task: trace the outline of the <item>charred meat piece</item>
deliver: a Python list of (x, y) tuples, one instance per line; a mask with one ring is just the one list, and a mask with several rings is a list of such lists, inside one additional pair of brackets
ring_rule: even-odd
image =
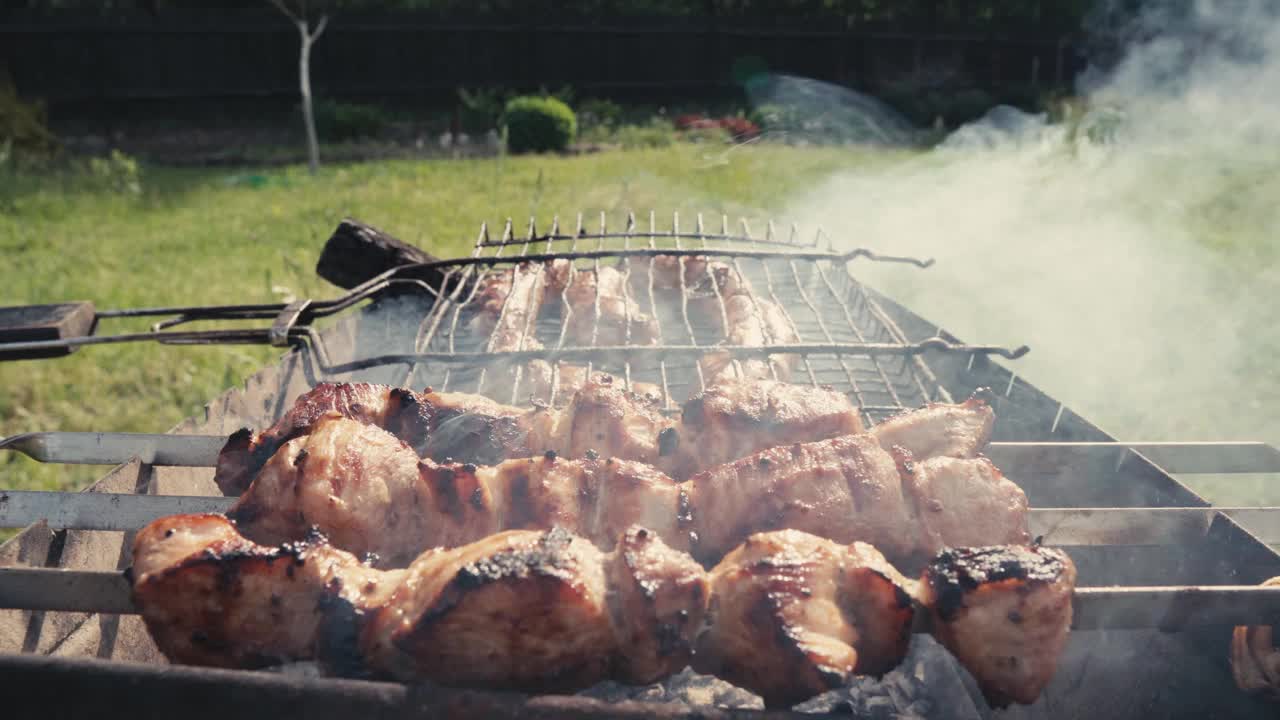
[(908, 582), (873, 547), (859, 542), (847, 546), (792, 530), (752, 535), (710, 571), (711, 589), (706, 631), (699, 638), (693, 667), (759, 693), (769, 706), (787, 706), (847, 683), (854, 674), (881, 675), (899, 664), (907, 652), (914, 610)]
[(1076, 570), (1068, 555), (1054, 548), (1010, 546), (947, 549), (938, 554), (926, 569), (922, 579), (921, 601), (932, 612), (934, 634), (975, 678), (992, 707), (1003, 707), (1012, 702), (1032, 704), (1053, 676), (1071, 626)]
[(508, 531), (452, 551), (429, 551), (408, 568), (406, 579), (366, 629), (364, 645), (374, 666), (403, 679), (429, 678), (443, 684), (546, 692), (579, 689), (614, 675), (631, 682), (647, 682), (686, 666), (705, 602), (705, 576), (691, 559), (666, 549), (652, 534), (638, 528), (624, 535), (616, 552), (605, 555), (589, 542), (560, 529), (542, 532)]
[(292, 439), (310, 432), (316, 422), (332, 413), (384, 428), (411, 443), (415, 442), (426, 433), (429, 418), (424, 415), (415, 395), (411, 391), (387, 386), (363, 383), (322, 383), (298, 398), (288, 412), (270, 428), (260, 433), (255, 433), (246, 428), (233, 433), (217, 458), (215, 481), (224, 494), (234, 496), (244, 491), (262, 466), (280, 446)]
[[(1276, 644), (1272, 626), (1239, 626), (1233, 629), (1230, 658), (1233, 675), (1238, 687), (1247, 692), (1258, 693), (1280, 702), (1280, 645)], [(1263, 586), (1280, 587), (1280, 576), (1262, 582)]]
[(270, 548), (245, 540), (225, 517), (214, 515), (181, 515), (156, 520), (139, 532), (134, 541), (131, 574), (134, 600), (156, 645), (171, 661), (219, 667), (252, 668), (287, 661), (308, 660), (334, 654), (333, 661), (349, 665), (354, 648), (348, 641), (354, 636), (343, 628), (326, 627), (326, 619), (334, 615), (351, 622), (385, 602), (404, 571), (381, 572), (364, 566), (352, 554), (330, 547), (321, 535), (313, 535), (305, 541)]
[(872, 432), (886, 450), (898, 447), (905, 449), (917, 460), (940, 456), (971, 458), (978, 455), (990, 439), (994, 424), (994, 411), (976, 394), (963, 403), (955, 404), (932, 403), (923, 408), (905, 412), (874, 427)]
[(704, 470), (773, 447), (864, 432), (858, 410), (843, 393), (828, 389), (768, 380), (726, 380), (693, 397), (683, 405), (680, 424), (677, 430), (678, 448), (658, 464), (674, 477), (686, 478)]

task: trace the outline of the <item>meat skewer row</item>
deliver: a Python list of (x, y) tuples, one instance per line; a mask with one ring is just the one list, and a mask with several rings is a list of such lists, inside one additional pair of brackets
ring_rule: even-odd
[[(624, 527), (637, 523), (650, 528), (671, 545), (712, 563), (754, 531), (793, 527), (846, 543), (858, 540), (874, 543), (899, 562), (919, 561), (945, 546), (1027, 542), (1028, 538), (1026, 495), (985, 458), (933, 457), (918, 461), (900, 446), (886, 451), (874, 434), (855, 434), (768, 449), (711, 469), (680, 484), (649, 464), (588, 454), (575, 460), (551, 453), (484, 466), (425, 461), (396, 437), (377, 427), (334, 415), (317, 423), (310, 434), (285, 443), (229, 512), (249, 537), (269, 545), (300, 539), (314, 525), (340, 546), (357, 554), (376, 553), (383, 565), (400, 566), (430, 547), (456, 547), (503, 530), (566, 527), (607, 547)], [(954, 424), (951, 411), (932, 407), (920, 421), (905, 415), (900, 425), (886, 425), (889, 438), (912, 439), (896, 429), (921, 423), (944, 435)], [(940, 451), (959, 447), (936, 440), (921, 447)]]
[(624, 529), (610, 553), (562, 529), (504, 532), (456, 549), (427, 551), (404, 570), (378, 572), (316, 535), (301, 543), (273, 548), (249, 542), (221, 515), (183, 515), (156, 520), (137, 534), (131, 571), (134, 599), (157, 646), (174, 662), (231, 667), (259, 667), (284, 661), (317, 659), (336, 671), (463, 686), (543, 692), (580, 690), (607, 678), (642, 685), (690, 667), (755, 691), (771, 706), (790, 705), (846, 683), (856, 674), (882, 674), (902, 662), (919, 605), (942, 643), (968, 668), (993, 704), (1033, 701), (1051, 677), (1071, 622), (1075, 569), (1065, 553), (1039, 546), (949, 550), (933, 558), (920, 584), (903, 577), (872, 545), (844, 545), (793, 530), (754, 534), (708, 572), (641, 526)]
[[(566, 408), (517, 408), (469, 393), (415, 392), (403, 388), (366, 384), (321, 384), (299, 398), (292, 408), (268, 430), (256, 434), (245, 428), (233, 434), (219, 455), (214, 479), (225, 494), (240, 495), (271, 456), (287, 441), (310, 433), (319, 419), (333, 413), (388, 430), (425, 457), (489, 465), (510, 457), (525, 457), (549, 451), (577, 459), (590, 450), (602, 455), (657, 464), (674, 477), (684, 479), (700, 471), (774, 445), (823, 439), (862, 431), (858, 410), (845, 395), (829, 389), (767, 381), (727, 381), (687, 400), (677, 421), (661, 415), (656, 396), (626, 391), (610, 376), (601, 374), (574, 393)], [(935, 406), (887, 423), (876, 430), (908, 449), (919, 450), (922, 442), (946, 442), (946, 454), (974, 455), (990, 435), (994, 415), (977, 399), (956, 406)], [(911, 426), (946, 412), (953, 428), (922, 440), (909, 432)]]

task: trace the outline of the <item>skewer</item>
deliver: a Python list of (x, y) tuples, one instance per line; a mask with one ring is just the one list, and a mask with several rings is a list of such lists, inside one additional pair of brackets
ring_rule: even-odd
[[(1172, 631), (1198, 626), (1258, 625), (1273, 622), (1280, 624), (1280, 587), (1244, 586), (1214, 586), (1081, 587), (1074, 590), (1072, 630), (1129, 629), (1151, 628)], [(131, 597), (131, 587), (123, 573), (108, 571), (80, 571), (45, 568), (0, 568), (0, 609), (6, 609), (131, 614), (137, 612)], [(925, 613), (919, 613), (914, 632), (929, 632)]]
[[(1093, 459), (1106, 459), (1113, 463), (1122, 462), (1129, 453), (1142, 456), (1170, 473), (1179, 474), (1214, 473), (1280, 473), (1280, 449), (1263, 442), (991, 442), (984, 452), (1009, 476), (1032, 472), (1051, 472)], [(201, 467), (213, 467), (227, 439), (224, 435), (185, 435), (105, 432), (55, 432), (24, 433), (0, 439), (0, 449), (21, 452), (41, 462), (76, 464), (121, 464), (135, 457), (150, 464)]]
[[(1166, 545), (1189, 544), (1203, 538), (1220, 514), (1248, 527), (1263, 543), (1280, 544), (1280, 507), (1229, 507), (1073, 508), (1035, 508), (1028, 513), (1031, 536), (1041, 537), (1044, 544), (1058, 546), (1139, 545)], [(155, 519), (176, 514), (225, 512), (237, 498), (212, 496), (142, 495), (123, 493), (0, 491), (0, 528), (18, 528), (41, 522), (58, 529), (126, 531), (139, 529)]]

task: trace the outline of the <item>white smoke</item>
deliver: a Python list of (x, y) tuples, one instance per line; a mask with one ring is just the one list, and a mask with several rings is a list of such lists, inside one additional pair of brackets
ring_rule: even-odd
[(1136, 440), (1253, 439), (1280, 442), (1280, 329), (1270, 308), (1280, 276), (1274, 265), (1280, 228), (1280, 24), (1270, 2), (1205, 2), (1174, 12), (1160, 5), (1125, 26), (1130, 43), (1122, 59), (1108, 71), (1090, 70), (1080, 85), (1090, 111), (1081, 121), (1056, 124), (1006, 107), (955, 133), (935, 150), (886, 170), (851, 168), (790, 205), (786, 216), (818, 219), (841, 243), (938, 259), (929, 271), (863, 264), (851, 266), (854, 273), (967, 341), (1032, 346), (1030, 355), (1008, 364), (1022, 376), (1121, 438)]

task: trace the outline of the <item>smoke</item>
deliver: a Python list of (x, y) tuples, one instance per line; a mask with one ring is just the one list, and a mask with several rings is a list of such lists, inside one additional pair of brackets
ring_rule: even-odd
[(1252, 439), (1280, 442), (1280, 377), (1275, 356), (1280, 337), (1270, 305), (1278, 285), (1275, 232), (1280, 224), (1280, 27), (1270, 3), (1202, 2), (1151, 8), (1122, 26), (1103, 12), (1103, 26), (1122, 29), (1127, 48), (1113, 67), (1088, 71), (1078, 88), (1089, 111), (1064, 123), (1002, 107), (912, 160), (885, 168), (849, 169), (789, 205), (786, 216), (819, 220), (839, 243), (938, 259), (928, 271), (863, 263), (850, 266), (856, 275), (968, 341), (1031, 346), (1031, 354), (1008, 365), (1019, 374), (1120, 438), (1138, 440)]

